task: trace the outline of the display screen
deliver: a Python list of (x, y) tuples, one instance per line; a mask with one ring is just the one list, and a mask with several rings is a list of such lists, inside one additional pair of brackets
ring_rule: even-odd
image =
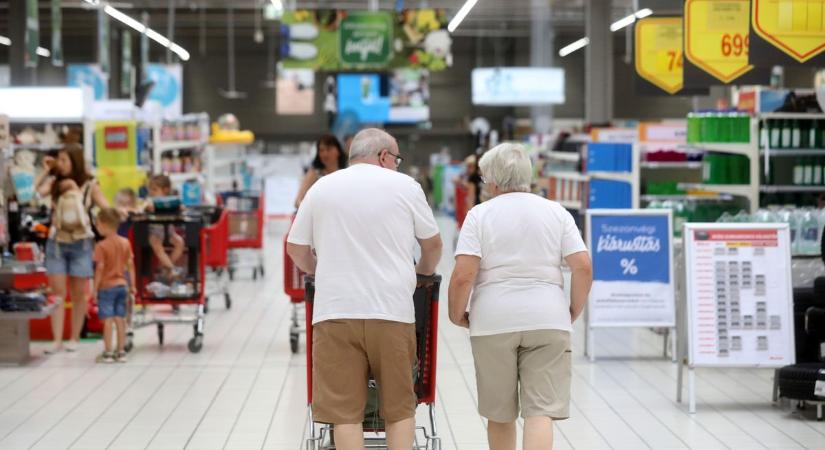
[(565, 102), (565, 77), (563, 69), (554, 68), (508, 67), (482, 68), (474, 69), (472, 73), (472, 98), (473, 104), (480, 105), (509, 106), (551, 104), (560, 104)]
[(355, 113), (360, 123), (381, 123), (412, 124), (429, 121), (429, 76), (427, 71), (414, 69), (400, 69), (386, 74), (372, 73), (356, 73), (338, 74), (337, 83), (338, 114), (342, 114), (348, 111)]

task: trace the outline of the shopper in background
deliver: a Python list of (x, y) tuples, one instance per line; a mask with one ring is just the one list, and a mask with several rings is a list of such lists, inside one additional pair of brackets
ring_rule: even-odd
[[(103, 336), (104, 351), (96, 360), (103, 363), (120, 362), (126, 362), (125, 341), (126, 332), (125, 323), (127, 298), (130, 293), (134, 296), (136, 287), (134, 261), (130, 243), (127, 239), (117, 234), (117, 229), (121, 222), (121, 214), (117, 209), (109, 208), (100, 211), (98, 215), (98, 231), (105, 238), (96, 244), (94, 255), (95, 268), (94, 289), (98, 305), (98, 313), (104, 324)], [(113, 327), (117, 327), (116, 354), (112, 348), (112, 341)], [(130, 283), (127, 283), (126, 272), (130, 278)]]
[[(481, 157), (480, 167), (493, 198), (472, 209), (466, 218), (458, 240), (455, 266), (449, 286), (449, 310), (451, 322), (469, 328), (476, 370), (479, 413), (488, 419), (488, 439), (492, 450), (514, 450), (516, 445), (516, 420), (520, 409), (524, 422), (524, 449), (547, 449), (552, 447), (553, 421), (569, 417), (571, 365), (570, 336), (572, 325), (584, 308), (592, 279), (590, 257), (572, 216), (559, 204), (529, 193), (532, 171), (530, 160), (522, 146), (514, 144), (501, 144)], [(565, 261), (572, 270), (571, 301), (565, 299), (561, 266)]]
[(133, 189), (127, 187), (119, 190), (115, 197), (115, 205), (118, 209), (121, 215), (122, 222), (118, 227), (117, 234), (127, 238), (130, 225), (128, 219), (130, 214), (138, 211), (137, 195)]
[(322, 136), (318, 141), (316, 145), (316, 155), (311, 167), (305, 175), (294, 204), (297, 209), (311, 187), (322, 177), (330, 174), (340, 169), (347, 167), (347, 153), (343, 148), (338, 140), (335, 136), (327, 134)]
[(467, 198), (466, 203), (468, 211), (476, 205), (481, 204), (482, 184), (482, 179), (475, 155), (471, 155), (464, 159), (466, 173), (463, 181), (467, 194)]
[[(185, 247), (185, 243), (182, 237), (177, 234), (171, 226), (166, 231), (164, 225), (150, 225), (149, 234), (149, 243), (157, 260), (160, 265), (170, 276), (174, 275), (175, 265), (184, 253)], [(169, 197), (172, 193), (172, 188), (171, 179), (167, 176), (162, 174), (151, 177), (149, 181), (148, 186), (150, 200), (146, 205), (147, 211), (155, 211), (156, 209), (154, 202), (165, 197)], [(171, 252), (167, 254), (164, 244), (164, 232), (169, 230), (169, 240), (172, 246)]]
[[(46, 266), (51, 292), (62, 300), (52, 315), (52, 331), (55, 343), (45, 353), (54, 353), (63, 349), (63, 341), (65, 309), (63, 302), (67, 297), (67, 286), (72, 300), (72, 310), (70, 342), (64, 348), (75, 352), (85, 320), (91, 280), (93, 276), (92, 254), (94, 243), (94, 233), (90, 212), (92, 207), (107, 208), (108, 202), (100, 188), (87, 169), (82, 147), (76, 144), (69, 144), (59, 151), (56, 157), (43, 157), (44, 169), (35, 181), (35, 187), (40, 196), (50, 196), (52, 207), (52, 224), (46, 247)], [(82, 231), (76, 229), (71, 233), (59, 233), (63, 220), (58, 221), (55, 212), (63, 195), (73, 196), (75, 204), (78, 199), (83, 203), (72, 205), (75, 212), (71, 217), (77, 223), (83, 223)], [(61, 215), (67, 223), (70, 218), (66, 215)], [(72, 188), (78, 186), (81, 195)], [(68, 204), (70, 198), (64, 198), (64, 204)]]
[[(317, 422), (334, 424), (336, 449), (363, 449), (363, 423), (367, 398), (368, 374), (373, 373), (378, 384), (380, 416), (386, 421), (387, 443), (390, 450), (409, 450), (413, 445), (416, 399), (413, 384), (413, 369), (416, 359), (415, 324), (413, 297), (418, 274), (432, 275), (440, 258), (442, 246), (438, 228), (420, 185), (408, 176), (396, 171), (403, 160), (395, 139), (379, 129), (365, 129), (354, 137), (350, 152), (350, 167), (320, 179), (309, 191), (301, 204), (288, 237), (288, 253), (301, 270), (316, 276), (313, 321), (313, 418)], [(415, 243), (420, 244), (422, 256), (417, 266), (413, 267)]]

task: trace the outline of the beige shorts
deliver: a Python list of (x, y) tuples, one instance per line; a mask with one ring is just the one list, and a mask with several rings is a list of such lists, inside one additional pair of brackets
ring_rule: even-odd
[(315, 422), (335, 424), (358, 424), (364, 422), (369, 374), (374, 375), (378, 388), (378, 400), (380, 416), (387, 422), (391, 423), (414, 417), (417, 401), (413, 384), (413, 370), (416, 358), (415, 325), (404, 323), (380, 320), (343, 319), (322, 321), (313, 326), (312, 346), (313, 404), (313, 418)]
[(571, 366), (570, 332), (558, 330), (536, 330), (470, 337), (475, 362), (479, 407), (479, 414), (495, 422), (506, 423), (513, 422), (518, 418), (520, 405), (522, 418), (542, 416), (558, 420), (569, 418)]

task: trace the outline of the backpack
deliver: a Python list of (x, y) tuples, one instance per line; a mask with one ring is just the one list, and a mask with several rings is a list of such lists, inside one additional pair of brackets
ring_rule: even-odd
[(88, 238), (93, 237), (91, 218), (86, 205), (87, 202), (85, 192), (89, 188), (88, 182), (83, 191), (77, 190), (68, 191), (64, 193), (59, 197), (54, 209), (54, 220), (53, 225), (56, 231), (55, 238), (58, 242), (69, 243)]

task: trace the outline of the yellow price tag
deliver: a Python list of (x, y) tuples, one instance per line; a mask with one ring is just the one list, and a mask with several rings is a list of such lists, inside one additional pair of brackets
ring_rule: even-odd
[(674, 17), (649, 17), (637, 21), (635, 27), (635, 64), (637, 73), (644, 79), (671, 94), (678, 92), (683, 88), (682, 19)]
[(759, 36), (799, 62), (803, 63), (825, 51), (825, 0), (752, 0), (751, 18), (754, 30)]
[(750, 0), (686, 0), (684, 9), (685, 25), (685, 55), (691, 63), (723, 82), (728, 83), (753, 69), (748, 60), (749, 39), (749, 14)]

